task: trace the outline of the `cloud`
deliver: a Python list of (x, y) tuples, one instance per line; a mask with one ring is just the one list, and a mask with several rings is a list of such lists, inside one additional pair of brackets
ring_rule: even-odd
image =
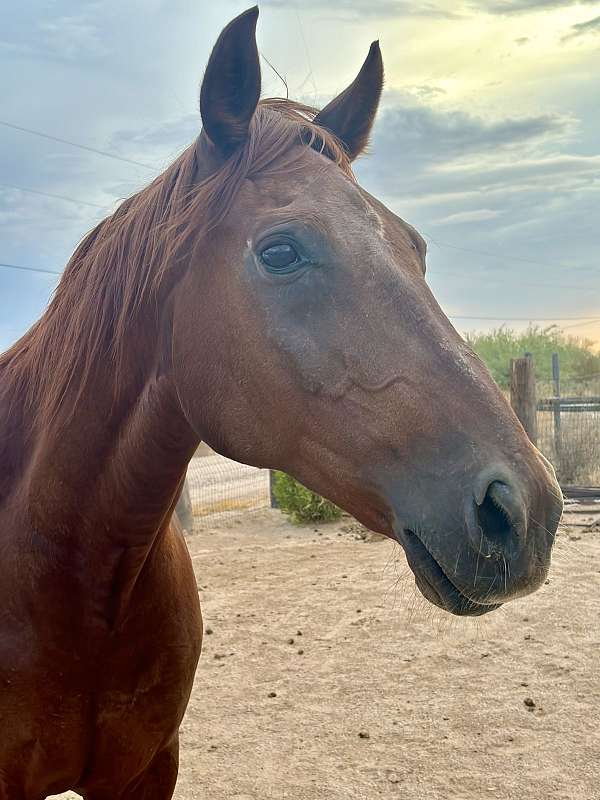
[(466, 164), (462, 163), (449, 163), (439, 166), (435, 170), (437, 174), (460, 174), (463, 180), (470, 175), (474, 175), (479, 183), (484, 185), (488, 182), (511, 182), (517, 180), (523, 181), (533, 177), (538, 181), (563, 177), (570, 179), (579, 179), (596, 181), (600, 172), (600, 155), (589, 156), (562, 154), (532, 159), (528, 158), (506, 161), (495, 159), (484, 164), (479, 161)]
[(199, 112), (184, 115), (165, 122), (143, 128), (133, 127), (118, 130), (111, 135), (109, 149), (126, 156), (142, 152), (146, 160), (163, 160), (167, 154), (175, 155), (196, 138), (201, 130), (201, 120)]
[(471, 3), (470, 6), (474, 11), (483, 11), (487, 13), (504, 15), (511, 14), (528, 13), (572, 6), (577, 5), (592, 5), (597, 3), (597, 0), (483, 0), (480, 2)]
[[(600, 295), (583, 289), (597, 282), (596, 252), (600, 249), (600, 235), (595, 222), (600, 201), (600, 149), (577, 153), (579, 126), (572, 118), (553, 114), (489, 118), (466, 112), (428, 106), (397, 94), (392, 106), (385, 108), (376, 123), (370, 156), (356, 163), (356, 173), (365, 187), (430, 239), (429, 274), (442, 305), (456, 309), (470, 306), (472, 313), (517, 315), (519, 307), (524, 314), (542, 316), (552, 294), (552, 283), (573, 284), (574, 290), (554, 299), (553, 310), (559, 315), (562, 302), (569, 304), (574, 316), (599, 301)], [(540, 291), (535, 298), (510, 291), (512, 285), (525, 268), (531, 282), (540, 281)], [(485, 276), (501, 279), (507, 294), (481, 297), (476, 285)], [(526, 266), (512, 257), (539, 262)], [(442, 276), (452, 274), (451, 282)]]
[[(445, 7), (443, 3), (419, 2), (411, 0), (338, 0), (334, 6), (328, 6), (323, 4), (322, 0), (303, 0), (302, 9), (313, 9), (325, 15), (331, 16), (334, 7), (336, 18), (342, 16), (348, 19), (359, 21), (365, 17), (386, 18), (398, 18), (406, 16), (453, 18), (459, 16), (455, 11)], [(288, 9), (294, 5), (288, 0), (263, 0), (262, 5), (282, 9)]]
[(526, 117), (486, 119), (461, 110), (438, 110), (398, 93), (393, 101), (388, 100), (386, 107), (378, 117), (373, 139), (373, 151), (406, 160), (418, 159), (421, 164), (445, 162), (469, 155), (496, 152), (500, 149), (523, 148), (546, 139), (552, 139), (554, 143), (566, 139), (572, 134), (573, 122), (569, 118), (555, 114), (544, 114)]
[[(479, 0), (451, 3), (446, 0), (420, 3), (416, 0), (339, 0), (335, 5), (335, 15), (358, 21), (368, 17), (375, 17), (391, 19), (405, 17), (434, 17), (453, 19), (458, 19), (468, 14), (476, 15), (482, 12), (495, 15), (513, 15), (538, 12), (578, 5), (595, 5), (599, 0)], [(330, 17), (333, 9), (323, 4), (322, 0), (304, 0), (301, 8), (315, 10)], [(294, 4), (289, 0), (263, 0), (262, 5), (280, 9), (294, 9)], [(518, 42), (523, 43), (523, 38)]]
[(104, 57), (109, 51), (100, 29), (94, 22), (92, 17), (85, 13), (52, 16), (49, 8), (39, 7), (33, 22), (17, 15), (7, 15), (6, 22), (3, 26), (3, 35), (0, 39), (0, 53), (21, 57), (30, 57), (70, 62), (87, 62)]
[(420, 104), (408, 104), (399, 96), (396, 105), (385, 109), (376, 122), (370, 157), (357, 164), (357, 173), (373, 193), (382, 196), (392, 208), (415, 224), (425, 227), (436, 224), (468, 226), (475, 236), (490, 236), (489, 224), (495, 219), (506, 228), (542, 218), (544, 214), (557, 214), (557, 197), (563, 209), (576, 196), (586, 205), (585, 197), (600, 196), (597, 174), (600, 168), (600, 155), (568, 153), (568, 148), (576, 130), (573, 121), (562, 116), (550, 114), (516, 118), (485, 119), (466, 112), (436, 109)]
[(502, 213), (498, 210), (486, 209), (474, 209), (474, 210), (455, 213), (434, 221), (433, 224), (438, 225), (448, 225), (468, 223), (493, 219), (497, 217)]
[(412, 95), (421, 100), (427, 101), (436, 99), (446, 94), (447, 94), (446, 90), (438, 86), (425, 84), (420, 84), (422, 85), (408, 86), (404, 89), (408, 94)]
[(585, 22), (574, 24), (571, 28), (571, 32), (563, 37), (563, 41), (568, 40), (588, 34), (596, 34), (600, 33), (600, 15)]

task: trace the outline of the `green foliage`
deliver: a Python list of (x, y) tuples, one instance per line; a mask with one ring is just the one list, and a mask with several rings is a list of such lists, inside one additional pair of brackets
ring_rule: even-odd
[(467, 334), (466, 338), (470, 345), (486, 364), (498, 384), (503, 388), (508, 388), (510, 381), (510, 358), (522, 357), (527, 351), (533, 355), (537, 380), (541, 382), (550, 382), (552, 378), (552, 353), (556, 352), (559, 356), (562, 383), (584, 380), (600, 376), (600, 353), (594, 350), (594, 342), (590, 340), (569, 336), (555, 326), (543, 328), (539, 326), (530, 326), (525, 332), (519, 333), (507, 328), (499, 328), (488, 332)]
[(325, 522), (333, 521), (340, 518), (342, 511), (334, 504), (308, 489), (301, 484), (292, 477), (282, 472), (276, 472), (274, 476), (274, 494), (280, 509), (296, 523)]

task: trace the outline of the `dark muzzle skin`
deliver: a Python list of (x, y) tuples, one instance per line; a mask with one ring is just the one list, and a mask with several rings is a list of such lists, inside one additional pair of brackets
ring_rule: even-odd
[[(530, 456), (520, 470), (501, 464), (490, 465), (473, 476), (456, 472), (428, 487), (430, 476), (414, 481), (410, 493), (403, 492), (402, 485), (397, 483), (391, 499), (394, 536), (403, 548), (419, 589), (430, 602), (453, 614), (464, 616), (482, 615), (499, 607), (502, 603), (535, 591), (547, 577), (554, 538), (562, 512), (562, 497), (551, 466), (532, 448)], [(422, 494), (423, 490), (434, 500), (426, 501)]]

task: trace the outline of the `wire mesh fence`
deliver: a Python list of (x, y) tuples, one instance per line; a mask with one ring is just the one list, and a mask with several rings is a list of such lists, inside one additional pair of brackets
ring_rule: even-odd
[(538, 439), (538, 447), (555, 466), (560, 484), (573, 484), (600, 485), (600, 377), (590, 380), (573, 380), (561, 383), (560, 399), (554, 395), (552, 384), (537, 383), (538, 408), (537, 415)]
[(206, 449), (204, 453), (191, 459), (187, 473), (187, 483), (190, 497), (192, 512), (196, 522), (201, 521), (206, 524), (214, 524), (240, 512), (254, 511), (270, 506), (270, 485), (269, 470), (260, 469), (236, 462)]

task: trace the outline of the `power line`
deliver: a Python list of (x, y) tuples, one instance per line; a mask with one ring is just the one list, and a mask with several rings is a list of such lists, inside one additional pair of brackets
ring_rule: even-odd
[(469, 320), (479, 320), (503, 322), (514, 321), (532, 321), (542, 322), (584, 320), (595, 321), (600, 319), (600, 317), (592, 317), (588, 316), (578, 317), (504, 317), (478, 316), (455, 315), (447, 315), (454, 319)]
[[(155, 171), (155, 167), (106, 151), (95, 148), (11, 123), (0, 119), (0, 125), (19, 131), (64, 144), (126, 163), (141, 167), (148, 170)], [(545, 262), (513, 255), (501, 255), (487, 251), (483, 251), (471, 248), (467, 248), (449, 243), (436, 240), (428, 233), (423, 230), (423, 235), (437, 246), (497, 259), (522, 262), (547, 267), (556, 267), (564, 270), (564, 265), (549, 262)], [(0, 184), (8, 188), (61, 200), (103, 209), (111, 208), (108, 206), (102, 206), (86, 201), (78, 200), (74, 198), (44, 192), (40, 190), (31, 189), (7, 184)], [(308, 48), (305, 38), (297, 6), (295, 8), (307, 58), (312, 70)], [(287, 87), (285, 80), (262, 53), (261, 55), (281, 79)], [(560, 287), (555, 288), (580, 288), (578, 287)], [(316, 85), (313, 80), (313, 85), (316, 92)]]
[(97, 154), (109, 158), (134, 165), (148, 170), (155, 171), (155, 168), (138, 161), (117, 155), (113, 153), (95, 148), (41, 132), (36, 130), (13, 124), (9, 122), (0, 120), (0, 125), (20, 132), (24, 132), (45, 139), (74, 147), (79, 149)]
[(580, 322), (573, 324), (562, 326), (560, 327), (567, 329), (586, 326), (600, 320), (600, 318), (590, 318), (588, 321), (584, 322)]
[[(449, 314), (450, 319), (463, 320), (506, 322), (520, 321), (529, 322), (546, 322), (577, 321), (577, 325), (569, 326), (564, 327), (576, 327), (580, 324), (588, 324), (596, 321), (600, 321), (600, 317), (592, 317), (588, 316), (576, 317), (503, 317), (460, 315)], [(0, 268), (5, 268), (23, 271), (35, 272), (60, 276), (62, 273), (54, 270), (7, 263), (0, 263)]]
[(511, 255), (493, 253), (489, 251), (483, 251), (464, 247), (445, 242), (435, 240), (430, 234), (423, 232), (424, 236), (432, 241), (437, 247), (444, 247), (460, 251), (494, 258), (505, 261), (507, 260), (533, 264), (546, 267), (555, 267), (563, 270), (566, 266), (550, 262), (544, 262), (532, 259)]
[(0, 263), (0, 268), (5, 268), (22, 271), (34, 272), (55, 275), (61, 275), (62, 273), (53, 270), (42, 268), (19, 265), (8, 263)]
[[(23, 132), (90, 152), (115, 160), (141, 167), (154, 172), (156, 168), (144, 163), (106, 151), (32, 129), (5, 121), (0, 120), (1, 125), (16, 131)], [(503, 260), (517, 261), (546, 267), (551, 266), (563, 269), (564, 265), (548, 262), (542, 262), (537, 260), (511, 255), (504, 255), (460, 246), (434, 239), (432, 235), (423, 230), (423, 235), (437, 246)], [(104, 209), (111, 206), (99, 206), (93, 203), (63, 196), (46, 193), (41, 191), (14, 186), (7, 184), (0, 184), (10, 188), (72, 202)], [(310, 69), (312, 75), (312, 66), (300, 16), (296, 3), (294, 2), (295, 10), (306, 55)], [(262, 53), (260, 54), (281, 79), (287, 87), (286, 81)], [(318, 90), (313, 78), (313, 85), (316, 92)]]
[(103, 206), (92, 202), (80, 200), (67, 196), (50, 193), (38, 190), (5, 183), (0, 183), (0, 187), (8, 188), (14, 190), (60, 200), (80, 205), (84, 205), (100, 209), (105, 210), (111, 207), (110, 205)]
[(318, 90), (314, 76), (314, 72), (311, 58), (304, 31), (304, 29), (296, 0), (293, 0), (294, 9), (296, 16), (301, 37), (309, 69), (309, 73), (303, 82), (303, 86), (310, 78), (314, 90), (315, 96), (315, 100), (318, 94)]
[[(595, 293), (600, 292), (600, 288), (591, 287), (583, 285), (562, 284), (543, 282), (530, 282), (518, 280), (517, 289), (522, 287), (540, 289), (557, 289), (576, 290)], [(473, 272), (459, 272), (449, 271), (437, 272), (428, 270), (428, 277), (439, 279), (440, 278), (464, 278), (472, 280), (473, 276)], [(506, 284), (508, 276), (505, 274), (492, 276), (477, 274), (479, 280), (489, 279), (492, 283), (499, 283), (502, 279)]]
[[(66, 196), (53, 194), (45, 192), (4, 183), (0, 183), (0, 186), (64, 201), (71, 202), (75, 204), (86, 205), (103, 210), (107, 210), (112, 207), (109, 205), (104, 206), (86, 201), (80, 200)], [(556, 284), (544, 282), (545, 283), (523, 282), (519, 281), (519, 287), (577, 290), (596, 293), (600, 290), (593, 287), (589, 287), (577, 285)], [(432, 274), (437, 278), (442, 277), (469, 277), (466, 273), (444, 272)], [(472, 317), (472, 319), (487, 319), (484, 317)], [(445, 245), (441, 243), (436, 243), (442, 246), (447, 246), (452, 247), (452, 245)], [(35, 272), (35, 268), (22, 268), (29, 269)], [(468, 319), (468, 317), (459, 317), (463, 319)], [(513, 260), (509, 255), (508, 260)], [(518, 317), (513, 319), (518, 322)], [(472, 250), (468, 252), (480, 252)]]

